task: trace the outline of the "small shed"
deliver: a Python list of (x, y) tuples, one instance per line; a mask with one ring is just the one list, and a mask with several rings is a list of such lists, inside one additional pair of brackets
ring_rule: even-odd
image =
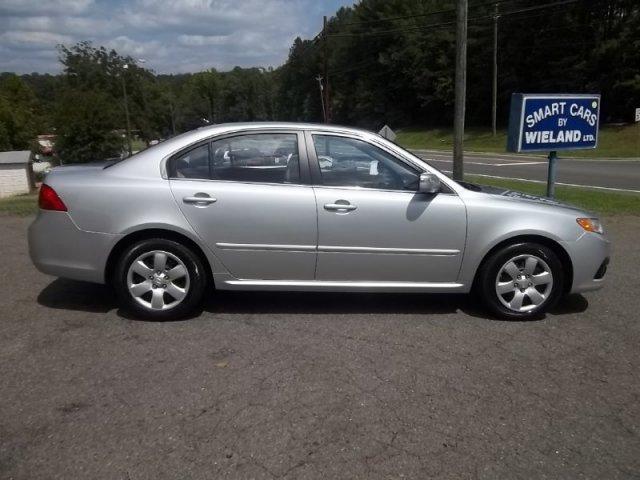
[(0, 152), (0, 198), (19, 194), (30, 193), (35, 187), (34, 177), (32, 167), (32, 155), (30, 151), (10, 151), (6, 152)]

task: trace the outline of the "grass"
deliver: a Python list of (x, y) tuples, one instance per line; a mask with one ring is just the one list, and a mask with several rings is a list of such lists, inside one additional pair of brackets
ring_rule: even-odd
[[(562, 157), (598, 158), (607, 157), (640, 157), (640, 123), (634, 125), (614, 126), (604, 126), (600, 128), (598, 147), (594, 150), (587, 150), (565, 151), (558, 153)], [(417, 127), (410, 127), (398, 131), (396, 142), (404, 147), (412, 149), (429, 149), (451, 151), (453, 147), (453, 135), (451, 129), (429, 129)], [(482, 128), (467, 128), (465, 134), (464, 151), (473, 152), (506, 153), (506, 146), (507, 138), (506, 131), (499, 131), (494, 138), (490, 129)], [(535, 152), (541, 154), (545, 152)]]
[(147, 143), (140, 139), (132, 139), (132, 151), (141, 151), (147, 148)]
[(37, 201), (38, 195), (36, 194), (25, 194), (3, 198), (0, 199), (0, 213), (4, 213), (16, 216), (24, 217), (36, 214), (38, 209)]
[[(602, 215), (640, 215), (640, 195), (600, 191), (574, 187), (556, 186), (556, 199), (562, 202), (574, 205), (595, 213)], [(470, 175), (466, 175), (465, 180), (474, 183), (494, 186), (541, 196), (545, 196), (546, 185), (537, 183), (498, 179)]]

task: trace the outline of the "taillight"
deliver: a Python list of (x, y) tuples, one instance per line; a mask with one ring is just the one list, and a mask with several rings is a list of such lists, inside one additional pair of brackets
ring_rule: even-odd
[(46, 210), (61, 211), (66, 212), (67, 208), (63, 201), (60, 198), (53, 188), (43, 183), (40, 189), (38, 203), (40, 209)]

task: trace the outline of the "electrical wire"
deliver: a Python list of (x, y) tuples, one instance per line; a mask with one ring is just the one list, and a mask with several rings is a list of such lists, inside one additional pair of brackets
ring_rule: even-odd
[[(343, 37), (379, 36), (391, 34), (399, 32), (406, 32), (455, 25), (456, 20), (449, 21), (411, 27), (397, 28), (387, 30), (363, 32), (328, 34), (327, 36), (332, 38)], [(563, 0), (555, 2), (500, 13), (499, 16), (503, 17), (549, 8), (581, 2), (585, 0)], [(494, 14), (489, 14), (470, 18), (467, 21), (474, 21), (494, 18)]]
[[(379, 19), (366, 20), (358, 22), (339, 23), (341, 27), (346, 26), (355, 26), (368, 25), (372, 23), (393, 22), (391, 21), (425, 17), (448, 13), (455, 13), (457, 9), (453, 8), (454, 9), (447, 9), (430, 12), (406, 15), (402, 16), (381, 18)], [(468, 8), (476, 8), (484, 6), (489, 6), (523, 1), (525, 0), (495, 0), (474, 4), (470, 4)]]

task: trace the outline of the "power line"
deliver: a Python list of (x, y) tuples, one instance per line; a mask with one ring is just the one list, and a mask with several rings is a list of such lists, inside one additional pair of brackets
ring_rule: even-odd
[(353, 71), (358, 71), (369, 67), (374, 64), (379, 63), (375, 60), (368, 59), (358, 63), (349, 67), (335, 70), (331, 70), (329, 71), (332, 75), (336, 74), (341, 75), (339, 74), (349, 73)]
[[(580, 27), (589, 26), (593, 24), (587, 23), (578, 24), (572, 23), (568, 23), (564, 25), (551, 28), (541, 27), (541, 32), (547, 33), (547, 32), (559, 30), (574, 29)], [(536, 13), (538, 14), (520, 16), (508, 19), (509, 20), (519, 21), (534, 18), (544, 17), (548, 15), (548, 12)], [(485, 29), (488, 31), (489, 24), (484, 25), (475, 25), (474, 28), (479, 29)]]
[[(387, 30), (364, 32), (345, 33), (333, 34), (327, 34), (327, 36), (336, 38), (337, 37), (381, 36), (399, 32), (407, 32), (441, 27), (454, 25), (456, 21), (446, 21), (437, 23), (401, 28), (396, 28)], [(501, 17), (513, 15), (549, 8), (580, 2), (585, 0), (562, 0), (556, 2), (519, 9), (500, 13)], [(493, 14), (472, 17), (467, 20), (473, 21), (489, 19), (493, 19)]]
[[(455, 13), (456, 9), (445, 9), (431, 12), (412, 14), (401, 16), (367, 20), (356, 22), (340, 23), (340, 26), (353, 26), (368, 25), (374, 23), (393, 22), (391, 21), (425, 17), (448, 13)], [(490, 1), (469, 5), (470, 8), (476, 8), (490, 5), (516, 2), (525, 0), (499, 0), (495, 1)]]
[(434, 28), (444, 26), (450, 26), (456, 23), (455, 21), (447, 21), (443, 22), (420, 26), (411, 27), (403, 28), (397, 28), (388, 30), (373, 32), (341, 33), (343, 34), (328, 34), (329, 37), (348, 37), (371, 36), (381, 36), (386, 35), (391, 33), (413, 31), (418, 30), (422, 30), (428, 28)]

